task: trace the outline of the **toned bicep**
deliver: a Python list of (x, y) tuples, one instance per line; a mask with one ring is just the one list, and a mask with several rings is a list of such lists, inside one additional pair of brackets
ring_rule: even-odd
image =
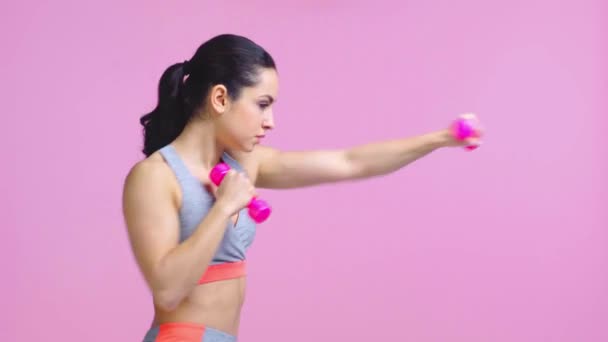
[(163, 257), (179, 243), (179, 221), (175, 202), (171, 193), (170, 179), (160, 165), (152, 163), (146, 165), (138, 164), (129, 174), (125, 182), (123, 197), (123, 212), (132, 250), (138, 265), (151, 289), (156, 287), (156, 272), (157, 266)]

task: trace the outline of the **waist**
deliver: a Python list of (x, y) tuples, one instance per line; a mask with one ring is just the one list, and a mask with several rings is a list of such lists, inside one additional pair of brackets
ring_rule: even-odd
[(181, 302), (177, 308), (171, 311), (167, 312), (156, 307), (155, 314), (155, 324), (159, 324), (171, 322), (190, 322), (214, 327), (227, 332), (234, 334), (238, 331), (239, 319), (242, 307), (245, 299), (246, 281), (245, 277), (236, 278), (220, 281), (205, 283), (195, 287), (193, 291)]
[(149, 329), (144, 338), (144, 342), (158, 342), (163, 341), (167, 342), (174, 341), (187, 341), (198, 342), (202, 341), (235, 342), (237, 341), (236, 336), (201, 324), (186, 322), (170, 322), (154, 326)]

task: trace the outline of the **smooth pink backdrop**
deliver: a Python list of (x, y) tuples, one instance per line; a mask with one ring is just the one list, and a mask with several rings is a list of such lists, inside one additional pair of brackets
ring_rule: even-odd
[(276, 208), (272, 219), (259, 227), (257, 239), (250, 253), (250, 277), (240, 336), (242, 341), (370, 341), (535, 342), (542, 341), (595, 342), (608, 341), (608, 160), (606, 131), (608, 127), (608, 3), (604, 1), (375, 1), (309, 1), (301, 4), (276, 1), (102, 1), (4, 2), (0, 5), (2, 134), (1, 205), (3, 232), (0, 333), (1, 341), (140, 341), (152, 316), (150, 297), (132, 258), (121, 215), (120, 200), (124, 175), (141, 156), (139, 116), (155, 104), (158, 78), (167, 65), (189, 58), (200, 43), (218, 33), (230, 32), (246, 35), (266, 47), (276, 57), (281, 77), (280, 98), (275, 110), (277, 127), (266, 142), (281, 149), (334, 148), (417, 134), (441, 128), (460, 112), (476, 111), (487, 126), (486, 144), (475, 153), (443, 149), (399, 172), (372, 180), (289, 191), (261, 191)]

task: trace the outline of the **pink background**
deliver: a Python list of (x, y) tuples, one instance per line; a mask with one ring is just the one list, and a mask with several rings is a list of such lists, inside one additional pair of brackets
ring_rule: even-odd
[(280, 99), (275, 111), (277, 128), (266, 141), (281, 149), (333, 148), (422, 133), (443, 127), (460, 112), (475, 111), (487, 126), (486, 144), (475, 153), (444, 149), (395, 174), (365, 181), (289, 191), (261, 191), (276, 209), (272, 219), (259, 227), (257, 240), (250, 252), (250, 281), (240, 336), (242, 341), (491, 341), (495, 342), (580, 341), (608, 341), (608, 216), (605, 211), (608, 194), (607, 116), (608, 102), (608, 3), (604, 1), (310, 1), (294, 5), (276, 1), (209, 2), (197, 1), (39, 1), (3, 2), (1, 26), (2, 167), (1, 176), (3, 242), (0, 341), (140, 341), (152, 316), (150, 298), (130, 252), (120, 209), (121, 184), (130, 166), (141, 157), (139, 116), (154, 105), (159, 74), (170, 64), (189, 58), (200, 43), (216, 34), (228, 32), (246, 35), (266, 47), (276, 58), (281, 76)]

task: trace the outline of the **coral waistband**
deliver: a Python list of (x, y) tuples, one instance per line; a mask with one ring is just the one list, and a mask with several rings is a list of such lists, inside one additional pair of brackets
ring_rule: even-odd
[(241, 260), (243, 261), (225, 263), (212, 265), (208, 266), (206, 271), (199, 281), (199, 284), (202, 284), (217, 281), (230, 279), (242, 277), (246, 275), (246, 260)]

